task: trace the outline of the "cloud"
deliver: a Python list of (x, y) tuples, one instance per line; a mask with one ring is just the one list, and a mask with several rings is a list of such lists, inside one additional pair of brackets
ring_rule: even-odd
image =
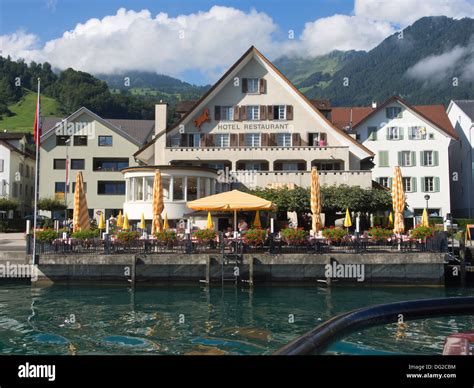
[(474, 40), (473, 40), (466, 46), (457, 46), (438, 55), (434, 55), (426, 57), (419, 61), (407, 70), (406, 75), (409, 77), (428, 82), (440, 82), (444, 80), (448, 77), (457, 76), (469, 80), (474, 80)]
[(356, 16), (360, 16), (375, 20), (382, 20), (398, 24), (403, 27), (413, 23), (415, 21), (424, 16), (438, 16), (443, 15), (455, 18), (474, 17), (474, 5), (471, 0), (395, 0), (355, 0), (354, 13)]
[(38, 44), (39, 40), (37, 36), (33, 34), (29, 34), (22, 30), (20, 30), (15, 33), (7, 35), (0, 35), (0, 55), (5, 56), (10, 55), (14, 58), (22, 58), (29, 57), (34, 47)]

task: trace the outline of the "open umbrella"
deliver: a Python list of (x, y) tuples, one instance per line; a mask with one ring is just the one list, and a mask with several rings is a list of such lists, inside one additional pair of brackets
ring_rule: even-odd
[(207, 220), (206, 229), (214, 229), (214, 225), (212, 219), (211, 212), (208, 212)]
[(117, 222), (116, 224), (117, 228), (123, 229), (121, 228), (123, 228), (123, 224), (124, 220), (123, 219), (122, 213), (120, 210), (119, 213), (117, 217)]
[(163, 224), (163, 228), (164, 230), (168, 230), (169, 228), (169, 226), (167, 214), (166, 212), (165, 215)]
[(321, 195), (319, 179), (319, 175), (316, 167), (313, 167), (311, 171), (311, 200), (310, 205), (311, 203), (312, 221), (312, 230), (315, 234), (320, 231), (322, 227), (321, 216), (320, 217), (321, 209)]
[(427, 210), (425, 207), (422, 214), (421, 225), (425, 227), (429, 227), (429, 220)]
[(348, 228), (352, 226), (352, 223), (350, 215), (348, 208), (346, 208), (346, 212), (344, 222), (344, 227)]
[(163, 228), (161, 221), (161, 214), (164, 209), (163, 194), (163, 189), (161, 176), (161, 172), (157, 169), (155, 172), (153, 188), (153, 203), (152, 226), (152, 234), (155, 234), (157, 232), (161, 232)]
[(405, 207), (405, 196), (400, 166), (396, 166), (395, 168), (392, 186), (392, 199), (394, 215), (394, 233), (404, 233), (404, 218), (403, 214)]
[(122, 229), (125, 230), (129, 230), (130, 228), (128, 217), (127, 213), (126, 212), (123, 220), (123, 225)]
[(90, 228), (89, 211), (88, 213), (87, 201), (84, 189), (83, 179), (82, 172), (78, 172), (76, 176), (76, 183), (74, 195), (73, 225), (73, 230), (76, 231), (87, 230)]
[(260, 229), (262, 228), (261, 222), (260, 215), (259, 211), (257, 209), (255, 217), (253, 224), (253, 228)]
[(141, 221), (139, 225), (139, 229), (145, 230), (146, 229), (146, 225), (144, 213), (142, 211), (141, 217)]

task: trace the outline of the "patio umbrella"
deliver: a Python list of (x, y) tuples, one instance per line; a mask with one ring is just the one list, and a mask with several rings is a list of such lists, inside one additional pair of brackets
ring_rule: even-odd
[(163, 228), (164, 230), (168, 230), (169, 229), (169, 225), (168, 220), (167, 213), (165, 213), (165, 216), (163, 224)]
[(139, 225), (139, 229), (145, 230), (146, 229), (146, 225), (144, 213), (142, 211), (141, 217), (141, 221)]
[(84, 189), (83, 179), (82, 172), (78, 172), (76, 176), (76, 183), (74, 195), (74, 200), (73, 223), (73, 231), (89, 230), (90, 226), (89, 215), (86, 197)]
[(100, 230), (104, 230), (106, 227), (104, 219), (104, 217), (103, 213), (101, 213), (99, 219), (98, 229)]
[(163, 228), (161, 221), (161, 214), (164, 209), (163, 194), (163, 189), (161, 176), (161, 172), (157, 169), (155, 172), (153, 188), (153, 203), (152, 226), (152, 234), (155, 234), (157, 232), (161, 232)]
[(128, 216), (126, 212), (123, 220), (123, 225), (122, 229), (125, 230), (129, 230), (130, 228), (129, 222), (128, 220)]
[(211, 215), (211, 212), (208, 212), (207, 220), (206, 229), (214, 229), (214, 226)]
[(346, 208), (346, 212), (344, 222), (344, 227), (348, 228), (352, 226), (352, 223), (350, 215), (348, 208)]
[(275, 210), (276, 206), (270, 201), (266, 200), (254, 195), (236, 190), (230, 191), (198, 199), (187, 203), (187, 205), (190, 209), (200, 211), (232, 211), (234, 214), (234, 230), (237, 230), (237, 211)]
[(429, 227), (429, 220), (427, 210), (425, 207), (422, 214), (421, 225), (425, 227)]
[(262, 228), (260, 216), (260, 213), (257, 209), (255, 217), (253, 224), (253, 228), (260, 229)]
[(393, 214), (394, 213), (390, 212), (388, 220), (389, 224), (389, 225), (393, 226)]
[(392, 199), (394, 215), (394, 233), (404, 233), (404, 218), (403, 214), (405, 207), (405, 195), (403, 187), (403, 183), (402, 179), (401, 170), (399, 166), (395, 167), (393, 182), (392, 187)]
[(319, 179), (319, 175), (316, 167), (313, 167), (311, 171), (311, 200), (310, 205), (311, 203), (312, 221), (312, 230), (315, 234), (321, 230), (322, 226), (320, 212), (321, 214), (321, 195)]
[(117, 217), (117, 221), (116, 226), (121, 229), (123, 226), (123, 218), (122, 213), (120, 210), (119, 213)]

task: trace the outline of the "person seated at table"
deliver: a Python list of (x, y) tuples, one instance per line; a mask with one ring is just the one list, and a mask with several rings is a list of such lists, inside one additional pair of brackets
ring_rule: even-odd
[(225, 232), (224, 235), (225, 237), (229, 238), (233, 237), (233, 231), (232, 227), (227, 227)]
[(248, 230), (248, 224), (244, 221), (246, 220), (240, 219), (238, 223), (238, 229), (240, 233), (242, 233)]

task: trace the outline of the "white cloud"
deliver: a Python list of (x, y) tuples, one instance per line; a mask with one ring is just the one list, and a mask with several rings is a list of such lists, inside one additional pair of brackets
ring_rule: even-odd
[(0, 35), (0, 55), (5, 56), (10, 55), (14, 58), (22, 58), (29, 57), (31, 52), (38, 42), (38, 38), (36, 35), (27, 33), (24, 31), (20, 30), (15, 33), (7, 35)]
[(356, 16), (361, 16), (376, 20), (381, 20), (399, 24), (403, 27), (413, 23), (415, 21), (424, 16), (438, 16), (443, 15), (455, 18), (470, 17), (474, 17), (474, 5), (471, 0), (376, 0), (355, 0), (354, 12)]

